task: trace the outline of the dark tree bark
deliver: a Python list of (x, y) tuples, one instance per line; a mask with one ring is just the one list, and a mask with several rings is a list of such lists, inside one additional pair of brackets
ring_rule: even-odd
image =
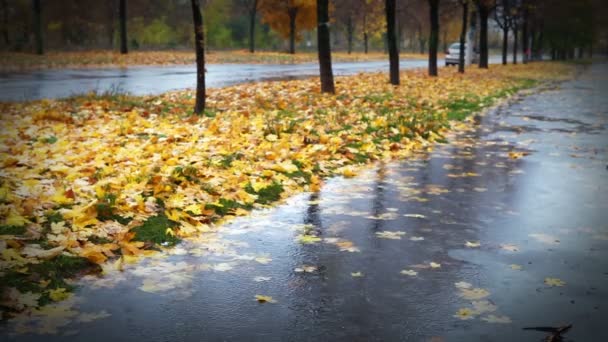
[(461, 1), (462, 9), (462, 25), (460, 37), (459, 67), (458, 68), (459, 73), (465, 73), (465, 50), (466, 38), (468, 26), (468, 0)]
[(44, 54), (43, 42), (42, 21), (42, 15), (41, 0), (33, 0), (33, 13), (34, 11), (33, 25), (35, 40), (35, 44), (36, 54), (40, 55)]
[(437, 57), (439, 29), (439, 0), (429, 0), (430, 20), (430, 27), (429, 50), (429, 59), (428, 72), (429, 76), (438, 76), (437, 63)]
[(397, 47), (395, 28), (396, 0), (386, 0), (385, 5), (386, 18), (387, 26), (387, 39), (389, 56), (390, 68), (390, 81), (392, 85), (400, 85), (399, 72), (399, 57)]
[(329, 25), (329, 17), (328, 0), (317, 0), (317, 20), (318, 26), (317, 30), (318, 48), (318, 56), (320, 69), (321, 89), (322, 93), (335, 93), (331, 56), (330, 34)]
[(517, 64), (518, 62), (517, 54), (518, 52), (518, 48), (519, 30), (517, 25), (514, 25), (513, 30), (514, 37), (513, 46), (513, 64)]
[(522, 21), (523, 19), (522, 28), (522, 60), (523, 64), (527, 64), (529, 53), (529, 45), (528, 47), (529, 41), (528, 29), (529, 19), (529, 9), (525, 1), (523, 5), (524, 7)]
[(7, 48), (8, 48), (10, 44), (10, 40), (8, 28), (9, 19), (8, 16), (9, 15), (8, 10), (8, 6), (6, 0), (2, 0), (0, 4), (1, 4), (2, 8), (1, 7), (2, 13), (2, 34), (4, 42)]
[(254, 53), (255, 51), (255, 24), (257, 12), (258, 4), (258, 0), (253, 0), (252, 6), (249, 10), (250, 21), (249, 30), (249, 49), (250, 53)]
[(288, 8), (289, 22), (290, 29), (289, 34), (289, 53), (291, 54), (295, 54), (295, 48), (296, 26), (296, 18), (298, 10), (297, 8), (290, 8), (289, 10)]
[(120, 0), (119, 9), (120, 32), (120, 43), (121, 45), (120, 50), (121, 54), (126, 54), (128, 53), (127, 30), (127, 26), (126, 21), (127, 15), (126, 0)]
[(480, 21), (480, 45), (479, 43), (480, 53), (479, 68), (488, 69), (488, 26), (489, 6), (482, 1), (477, 0), (477, 4)]
[(364, 53), (367, 54), (368, 54), (369, 49), (368, 38), (368, 33), (366, 32), (364, 32)]
[(195, 38), (196, 66), (197, 64), (197, 79), (196, 96), (194, 112), (196, 114), (201, 114), (205, 109), (206, 94), (205, 79), (205, 62), (204, 47), (205, 49), (204, 35), (203, 16), (201, 15), (200, 0), (191, 0)]

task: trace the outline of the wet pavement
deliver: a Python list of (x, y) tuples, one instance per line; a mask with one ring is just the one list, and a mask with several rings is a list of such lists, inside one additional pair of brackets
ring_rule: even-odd
[[(78, 298), (61, 304), (51, 315), (1, 327), (11, 341), (85, 341), (433, 341), (540, 341), (545, 335), (541, 332), (521, 330), (525, 327), (574, 325), (566, 335), (568, 341), (608, 341), (608, 223), (608, 65), (593, 65), (576, 80), (512, 99), (479, 118), (480, 124), (449, 137), (450, 143), (400, 162), (372, 166), (353, 179), (331, 178), (318, 194), (299, 194), (274, 209), (261, 210), (168, 251), (169, 255), (144, 260), (138, 264), (110, 264), (103, 277), (85, 277), (79, 284)], [(50, 335), (8, 334), (15, 328), (56, 332)], [(271, 296), (273, 302), (256, 302), (255, 295)]]

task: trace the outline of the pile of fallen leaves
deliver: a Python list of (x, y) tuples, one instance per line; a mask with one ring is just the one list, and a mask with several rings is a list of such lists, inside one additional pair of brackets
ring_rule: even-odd
[[(89, 68), (122, 67), (149, 65), (173, 65), (194, 64), (196, 60), (194, 50), (141, 51), (132, 51), (125, 55), (119, 53), (115, 51), (101, 50), (97, 51), (69, 51), (65, 52), (51, 51), (42, 56), (26, 53), (0, 52), (0, 71), (14, 71), (38, 69), (69, 68)], [(211, 51), (206, 54), (206, 63), (211, 64), (225, 64), (229, 63), (246, 64), (284, 64), (313, 63), (318, 62), (318, 53), (304, 52), (294, 54), (260, 51), (252, 54), (244, 50), (234, 51)], [(355, 53), (336, 52), (332, 53), (334, 62), (386, 61), (386, 54), (377, 52), (363, 53)], [(402, 59), (418, 59), (427, 58), (424, 54), (400, 54)]]
[(564, 79), (572, 75), (574, 68), (565, 64), (535, 63), (525, 66), (493, 67), (488, 71), (472, 69), (464, 76), (443, 68), (439, 78), (428, 78), (423, 70), (404, 72), (399, 88), (388, 85), (385, 74), (367, 74), (337, 78), (337, 95), (320, 94), (317, 79), (239, 85), (209, 91), (208, 110), (201, 116), (192, 116), (193, 92), (185, 91), (146, 97), (114, 96), (100, 97), (90, 96), (0, 105), (3, 129), (0, 133), (0, 282), (2, 286), (1, 308), (5, 311), (18, 311), (64, 299), (71, 288), (68, 278), (99, 270), (99, 264), (118, 258), (133, 260), (174, 244), (181, 238), (202, 234), (224, 220), (270, 204), (298, 192), (319, 190), (323, 178), (335, 175), (354, 176), (358, 166), (378, 160), (401, 158), (441, 140), (451, 118), (460, 118), (491, 104), (497, 99), (542, 80)]

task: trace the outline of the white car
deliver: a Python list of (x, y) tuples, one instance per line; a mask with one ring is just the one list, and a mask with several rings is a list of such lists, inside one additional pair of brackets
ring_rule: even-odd
[[(446, 53), (445, 60), (445, 65), (448, 66), (453, 65), (457, 65), (459, 64), (460, 52), (460, 42), (451, 44)], [(477, 63), (479, 59), (479, 55), (478, 53), (474, 53), (472, 59), (472, 63)], [(466, 44), (465, 46), (465, 54), (466, 52)]]

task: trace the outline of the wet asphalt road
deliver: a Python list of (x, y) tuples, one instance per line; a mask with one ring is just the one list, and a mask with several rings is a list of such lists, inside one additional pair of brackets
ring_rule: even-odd
[[(35, 71), (24, 73), (0, 73), (0, 101), (20, 101), (44, 98), (60, 98), (94, 91), (99, 93), (108, 92), (127, 92), (135, 95), (158, 94), (173, 90), (196, 87), (196, 70), (193, 64), (183, 66), (146, 66), (121, 69), (64, 69)], [(319, 74), (318, 63), (283, 65), (223, 64), (207, 66), (206, 83), (208, 87), (221, 87), (241, 83), (313, 76)], [(334, 63), (334, 74), (339, 75), (350, 75), (362, 72), (374, 72), (388, 69), (388, 61), (369, 62)], [(427, 64), (426, 60), (402, 60), (401, 68), (411, 68), (422, 67)]]
[[(17, 73), (0, 73), (0, 101), (22, 101), (46, 98), (62, 98), (90, 92), (105, 93), (129, 93), (135, 95), (159, 94), (169, 91), (196, 87), (196, 70), (194, 64), (184, 66), (152, 66), (132, 67), (121, 69), (54, 69)], [(305, 64), (270, 65), (264, 64), (213, 64), (207, 66), (206, 83), (207, 87), (222, 87), (241, 83), (299, 78), (319, 75), (319, 68), (317, 63), (307, 63)], [(334, 75), (351, 75), (363, 72), (388, 71), (388, 61), (371, 61), (369, 62), (340, 62), (332, 64)], [(429, 62), (420, 59), (400, 60), (400, 69), (408, 69), (426, 67)], [(499, 63), (499, 57), (492, 56), (490, 63)], [(445, 61), (439, 60), (439, 65), (443, 65)]]
[[(608, 341), (608, 282), (608, 64), (592, 66), (576, 80), (515, 99), (487, 113), (473, 129), (449, 137), (450, 143), (405, 161), (372, 167), (353, 179), (331, 178), (318, 194), (300, 194), (275, 209), (260, 211), (172, 250), (167, 258), (149, 259), (137, 265), (125, 265), (123, 272), (109, 270), (107, 276), (82, 279), (76, 310), (84, 312), (105, 312), (110, 316), (87, 323), (47, 323), (60, 325), (56, 335), (14, 335), (8, 339), (19, 341), (267, 341), (540, 341), (545, 334), (521, 329), (525, 327), (574, 324), (567, 336), (569, 341)], [(466, 321), (454, 316), (459, 309), (472, 307), (474, 301), (483, 311)], [(323, 241), (305, 245), (296, 240), (303, 232), (319, 236)], [(545, 278), (556, 278), (566, 283), (556, 288), (544, 283)], [(272, 296), (276, 303), (257, 303), (254, 295)]]

